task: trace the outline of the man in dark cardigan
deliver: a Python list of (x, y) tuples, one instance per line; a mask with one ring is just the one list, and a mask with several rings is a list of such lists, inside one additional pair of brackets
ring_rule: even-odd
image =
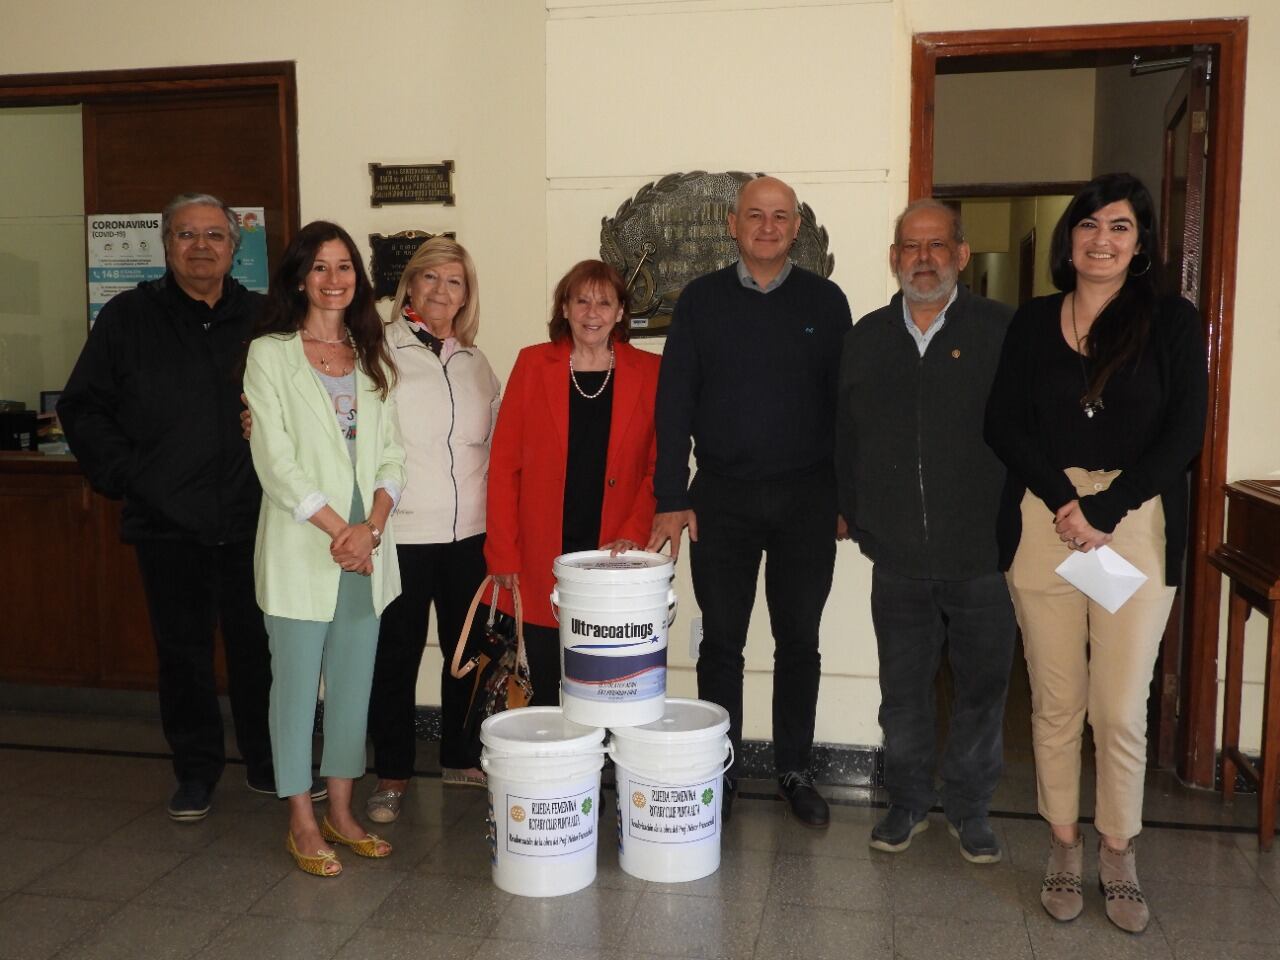
[[(793, 264), (787, 257), (801, 225), (795, 191), (775, 177), (757, 177), (742, 185), (727, 221), (741, 253), (738, 262), (688, 283), (678, 300), (663, 356), (656, 402), (657, 460), (654, 481), (657, 508), (648, 549), (656, 550), (669, 541), (676, 557), (684, 528), (690, 531), (693, 586), (704, 623), (696, 670), (699, 696), (727, 708), (735, 749), (741, 745), (744, 651), (761, 563), (765, 558), (765, 589), (775, 646), (772, 705), (774, 760), (779, 789), (797, 820), (815, 828), (829, 825), (829, 808), (814, 786), (809, 770), (820, 675), (819, 624), (832, 581), (837, 517), (833, 460), (836, 387), (841, 340), (852, 325), (847, 300), (835, 283)], [(723, 809), (727, 819), (736, 782), (726, 780)], [(699, 469), (691, 485), (688, 480), (691, 445)]]
[(1005, 470), (983, 439), (984, 411), (1012, 309), (971, 293), (957, 282), (971, 254), (957, 213), (935, 200), (921, 200), (909, 205), (897, 221), (889, 260), (901, 288), (888, 305), (862, 318), (845, 340), (840, 373), (837, 423), (837, 467), (840, 507), (850, 535), (873, 564), (871, 603), (879, 656), (885, 781), (892, 806), (871, 833), (871, 848), (899, 853), (928, 825), (927, 813), (935, 802), (935, 681), (945, 643), (954, 681), (954, 703), (941, 768), (943, 809), (965, 859), (977, 863), (996, 863), (1002, 851), (988, 820), (988, 806), (1002, 769), (1002, 723), (1015, 634), (1014, 614), (998, 559), (996, 523)]

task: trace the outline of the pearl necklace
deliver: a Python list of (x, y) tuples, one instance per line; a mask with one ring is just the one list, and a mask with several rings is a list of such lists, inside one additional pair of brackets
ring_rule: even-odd
[(351, 342), (351, 336), (350, 329), (344, 326), (344, 335), (337, 339), (327, 339), (316, 337), (304, 328), (301, 328), (301, 334), (303, 338), (319, 343), (329, 345), (337, 345)]
[(601, 386), (595, 393), (589, 394), (584, 391), (577, 380), (574, 368), (572, 349), (569, 358), (569, 366), (572, 385), (579, 395), (588, 400), (596, 399), (602, 395), (609, 383), (615, 363), (614, 347), (610, 345), (610, 357), (608, 370)]

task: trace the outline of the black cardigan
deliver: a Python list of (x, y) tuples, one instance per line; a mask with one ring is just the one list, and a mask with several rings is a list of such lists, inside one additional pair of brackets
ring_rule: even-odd
[[(1020, 505), (1027, 488), (1043, 501), (1050, 516), (1066, 503), (1078, 498), (1086, 520), (1098, 530), (1110, 533), (1127, 513), (1153, 497), (1160, 495), (1165, 516), (1166, 583), (1178, 584), (1187, 537), (1187, 468), (1202, 446), (1207, 399), (1207, 372), (1203, 334), (1197, 310), (1182, 297), (1166, 297), (1158, 301), (1145, 354), (1139, 362), (1161, 392), (1146, 425), (1132, 422), (1137, 411), (1126, 407), (1119, 379), (1131, 375), (1131, 370), (1119, 370), (1101, 396), (1107, 407), (1097, 415), (1098, 429), (1111, 428), (1105, 463), (1058, 463), (1050, 453), (1047, 439), (1068, 425), (1077, 433), (1086, 422), (1079, 404), (1084, 378), (1064, 394), (1049, 397), (1044, 385), (1055, 380), (1050, 371), (1060, 368), (1063, 342), (1059, 321), (1063, 293), (1034, 299), (1018, 310), (1011, 324), (987, 407), (985, 438), (1009, 469), (998, 524), (1001, 568), (1008, 569), (1022, 534)], [(1107, 490), (1080, 498), (1064, 471), (1067, 466), (1122, 471)], [(1130, 432), (1117, 444), (1116, 420)]]
[(998, 570), (996, 527), (1006, 470), (983, 439), (983, 416), (1012, 308), (974, 295), (963, 286), (923, 358), (905, 325), (901, 292), (888, 305), (862, 318), (845, 338), (837, 410), (837, 472), (841, 512), (864, 555), (902, 577), (955, 581), (993, 574)]

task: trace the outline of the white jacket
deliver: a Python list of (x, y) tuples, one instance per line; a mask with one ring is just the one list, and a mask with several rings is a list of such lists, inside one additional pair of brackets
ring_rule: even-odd
[(483, 353), (476, 347), (459, 347), (444, 363), (416, 337), (402, 316), (387, 325), (386, 339), (399, 376), (394, 392), (406, 457), (406, 482), (395, 516), (396, 541), (401, 544), (448, 543), (485, 532), (486, 492), (490, 440), (500, 401), (500, 384)]

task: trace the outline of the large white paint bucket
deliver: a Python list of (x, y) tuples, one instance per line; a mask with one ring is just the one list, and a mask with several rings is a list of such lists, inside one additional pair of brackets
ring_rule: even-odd
[(616, 767), (619, 864), (626, 873), (642, 879), (659, 882), (684, 882), (710, 875), (719, 868), (722, 818), (723, 775), (732, 762), (732, 747), (728, 736), (729, 716), (724, 707), (701, 700), (667, 699), (661, 719), (643, 726), (612, 729), (609, 753)]
[(618, 727), (649, 723), (662, 717), (665, 702), (668, 629), (674, 618), (676, 598), (671, 585), (674, 569), (673, 561), (665, 555), (635, 550), (611, 557), (608, 551), (598, 550), (566, 554), (553, 561), (557, 583), (550, 598), (560, 624), (563, 708), (568, 719), (592, 726)]
[(489, 809), (489, 836), (493, 881), (498, 888), (520, 896), (547, 897), (568, 894), (590, 885), (595, 879), (599, 830), (598, 816), (604, 730), (567, 721), (560, 707), (528, 707), (495, 714), (484, 721), (481, 728), (482, 753), (481, 764), (488, 777)]

